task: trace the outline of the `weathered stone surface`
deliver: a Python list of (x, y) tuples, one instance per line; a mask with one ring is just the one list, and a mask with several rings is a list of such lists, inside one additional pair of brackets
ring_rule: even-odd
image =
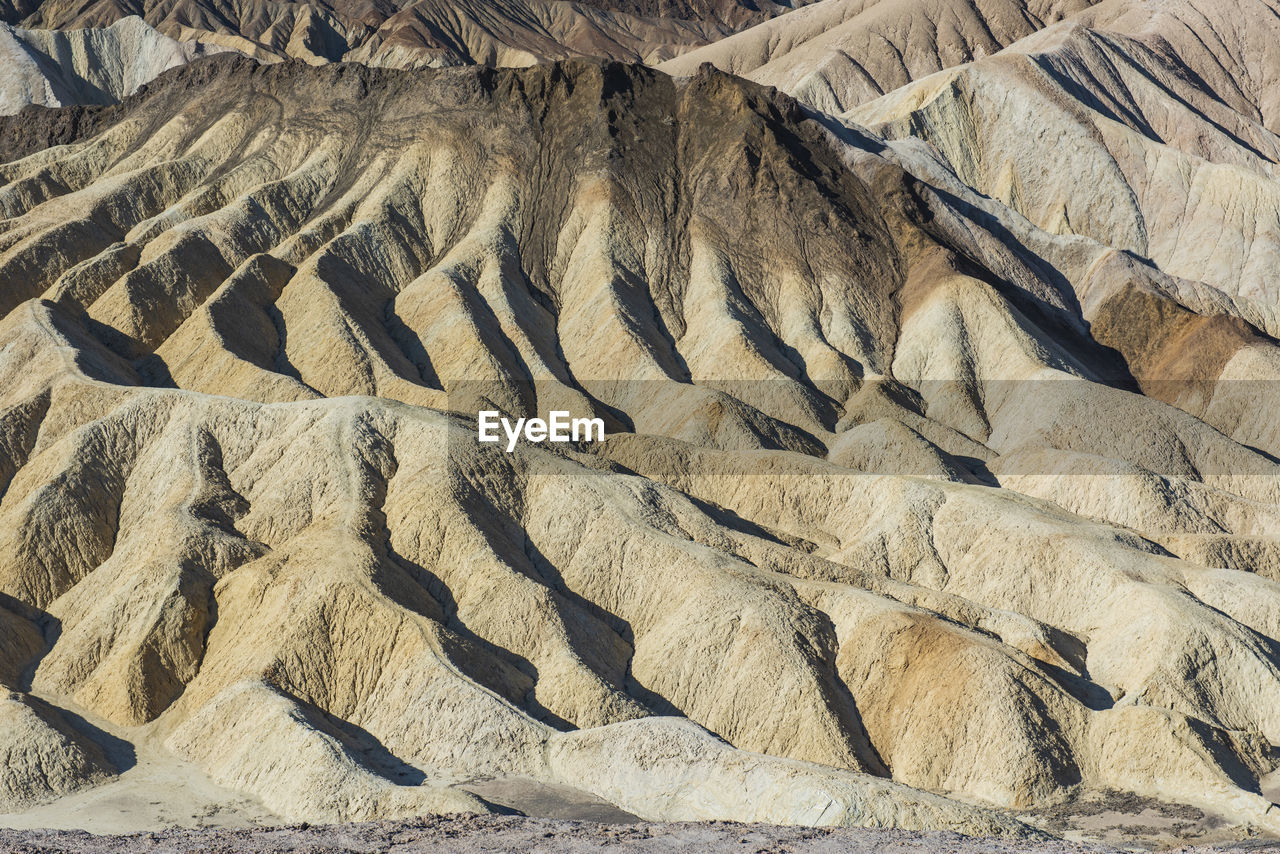
[(61, 31), (21, 29), (0, 22), (0, 115), (12, 114), (29, 105), (48, 107), (83, 104), (109, 104), (133, 93), (165, 70), (222, 50), (218, 47), (177, 41), (160, 34), (136, 16), (129, 16), (105, 28)]
[[(0, 418), (9, 461), (0, 476), (0, 628), (14, 690), (133, 729), (283, 817), (326, 821), (488, 808), (459, 784), (506, 775), (577, 787), (643, 818), (889, 826), (1020, 837), (1031, 831), (995, 808), (1038, 808), (1106, 787), (1197, 805), (1242, 825), (1280, 833), (1273, 806), (1257, 789), (1280, 740), (1280, 555), (1273, 533), (1280, 493), (1277, 436), (1216, 395), (1232, 369), (1268, 381), (1276, 344), (1230, 311), (1209, 312), (1166, 274), (1083, 235), (1053, 233), (965, 185), (945, 156), (806, 112), (788, 96), (706, 69), (681, 80), (638, 66), (577, 61), (522, 70), (401, 71), (216, 57), (166, 73), (139, 95), (47, 131), (59, 141), (0, 166)], [(520, 415), (562, 408), (608, 420), (609, 440), (571, 449), (523, 444), (512, 454), (473, 441), (478, 402)], [(1211, 354), (1212, 371), (1173, 358), (1188, 340)]]

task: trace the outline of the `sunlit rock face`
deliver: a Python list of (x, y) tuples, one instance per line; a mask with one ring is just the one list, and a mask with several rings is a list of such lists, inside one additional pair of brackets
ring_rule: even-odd
[[(97, 736), (143, 742), (287, 820), (337, 821), (493, 808), (465, 788), (476, 779), (513, 776), (582, 789), (642, 818), (881, 826), (1031, 836), (1013, 814), (1106, 788), (1195, 805), (1239, 824), (1280, 833), (1259, 783), (1280, 740), (1280, 438), (1273, 417), (1278, 361), (1267, 267), (1275, 123), (1263, 84), (1198, 102), (1189, 88), (1222, 85), (1167, 70), (1199, 61), (1174, 39), (1103, 34), (1131, 19), (1105, 7), (1055, 10), (993, 39), (987, 58), (943, 70), (906, 63), (901, 90), (821, 107), (703, 65), (677, 77), (643, 66), (584, 59), (528, 67), (405, 70), (214, 56), (168, 71), (117, 105), (30, 111), (0, 121), (0, 675), (6, 691), (0, 810), (16, 811), (109, 781), (122, 771)], [(543, 419), (558, 411), (604, 423), (604, 440), (478, 442), (479, 412)], [(1150, 71), (1120, 93), (1096, 82), (1120, 53)], [(1184, 229), (1220, 228), (1220, 241), (1183, 239), (1164, 213), (1179, 203)], [(1035, 130), (1081, 140), (1061, 168)], [(1179, 137), (1172, 102), (1215, 118)], [(1195, 195), (1197, 168), (1215, 176), (1214, 199)]]

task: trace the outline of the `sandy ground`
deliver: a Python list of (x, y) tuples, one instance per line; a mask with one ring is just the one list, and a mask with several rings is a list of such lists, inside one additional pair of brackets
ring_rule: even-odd
[(99, 744), (116, 768), (122, 770), (119, 776), (109, 782), (20, 813), (0, 814), (0, 828), (85, 830), (101, 834), (129, 833), (169, 827), (241, 827), (265, 824), (281, 824), (281, 820), (252, 799), (214, 784), (202, 770), (177, 758), (163, 747), (150, 727), (120, 727), (81, 708), (65, 697), (40, 693), (41, 698), (62, 708), (67, 722)]
[(612, 804), (583, 791), (565, 786), (550, 785), (526, 778), (511, 777), (466, 784), (460, 786), (492, 804), (511, 809), (526, 816), (614, 824), (638, 823), (640, 819)]
[(280, 823), (278, 819), (254, 801), (215, 785), (198, 769), (167, 756), (140, 749), (135, 764), (109, 783), (67, 796), (49, 804), (20, 813), (0, 814), (0, 828), (32, 829), (36, 828), (89, 830), (99, 834), (126, 833), (164, 827), (236, 827)]

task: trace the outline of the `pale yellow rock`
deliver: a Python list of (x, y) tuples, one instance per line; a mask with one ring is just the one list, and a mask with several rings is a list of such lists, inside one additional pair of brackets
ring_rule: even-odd
[[(1194, 804), (1239, 825), (1280, 832), (1256, 787), (1280, 741), (1280, 585), (1272, 539), (1280, 497), (1271, 431), (1225, 383), (1274, 380), (1276, 349), (1217, 288), (1173, 278), (1084, 235), (1057, 235), (963, 184), (941, 147), (885, 142), (756, 86), (706, 70), (679, 82), (646, 68), (596, 63), (406, 72), (219, 58), (179, 70), (74, 139), (0, 164), (0, 642), (21, 725), (19, 798), (43, 800), (111, 773), (52, 716), (77, 709), (177, 757), (288, 820), (337, 821), (486, 808), (463, 784), (509, 775), (583, 790), (647, 819), (888, 826), (1025, 837), (1031, 831), (999, 810), (1045, 807), (1099, 787)], [(476, 442), (477, 408), (524, 416), (562, 408), (608, 421), (605, 443), (504, 447)], [(38, 784), (41, 756), (66, 740), (88, 757)], [(1173, 373), (1183, 389), (1161, 396), (1150, 372)]]
[(98, 746), (71, 729), (55, 709), (40, 701), (5, 689), (0, 695), (0, 783), (0, 808), (9, 813), (32, 807), (105, 781), (114, 771)]

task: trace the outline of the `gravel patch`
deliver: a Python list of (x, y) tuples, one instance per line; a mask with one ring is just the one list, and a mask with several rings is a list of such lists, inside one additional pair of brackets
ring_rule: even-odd
[(947, 854), (1035, 852), (1041, 854), (1091, 854), (1121, 850), (1111, 847), (1058, 841), (1040, 842), (976, 839), (949, 833), (927, 833), (893, 830), (806, 828), (726, 823), (612, 824), (505, 816), (448, 816), (408, 820), (322, 826), (296, 825), (279, 827), (184, 829), (106, 836), (79, 831), (0, 831), (0, 849), (15, 854), (129, 854), (136, 851), (151, 854), (278, 854), (285, 851), (312, 854), (415, 854), (419, 852), (449, 852), (453, 854), (478, 854), (482, 852), (543, 852), (555, 854), (607, 851), (613, 854), (648, 854), (652, 852), (695, 851), (701, 854), (872, 854)]

